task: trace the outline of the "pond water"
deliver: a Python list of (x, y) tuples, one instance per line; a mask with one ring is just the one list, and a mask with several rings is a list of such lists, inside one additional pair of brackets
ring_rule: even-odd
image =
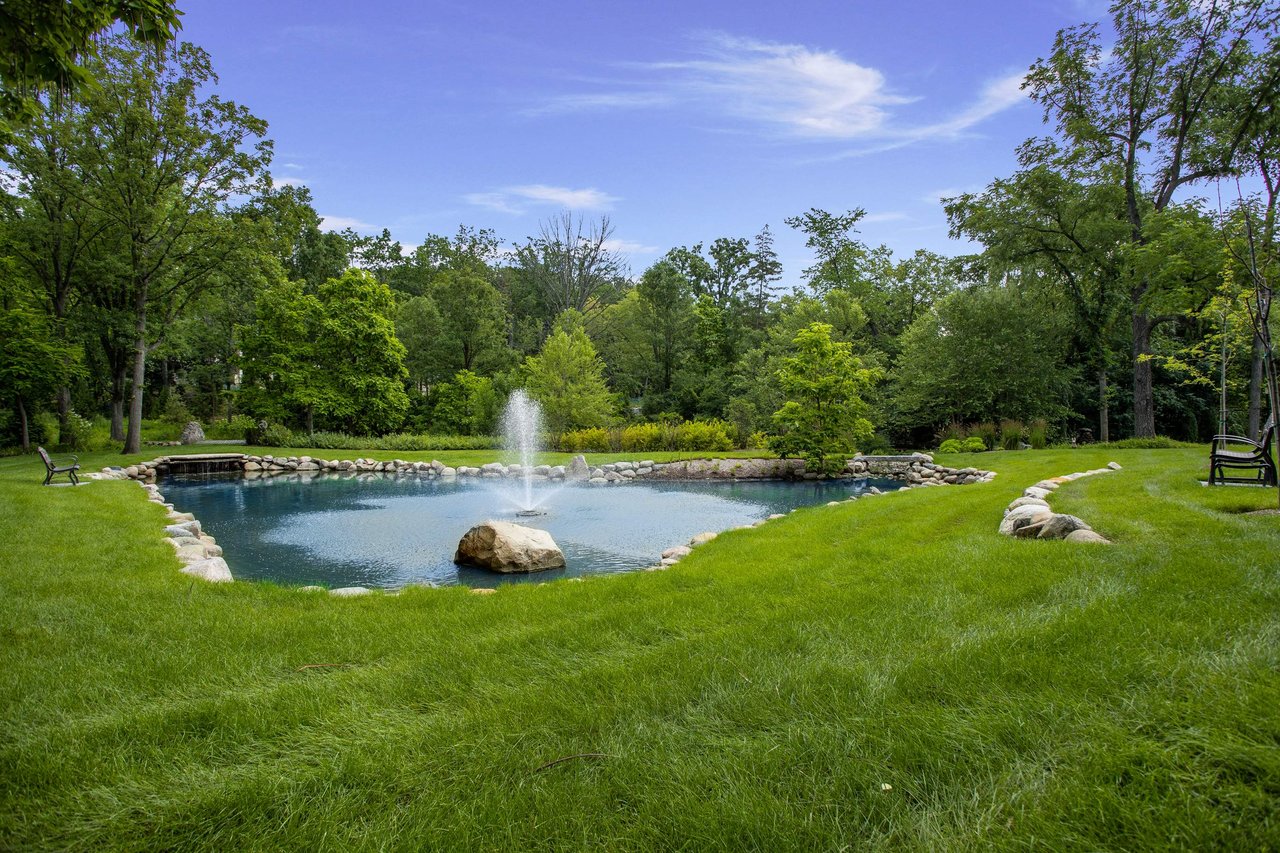
[[(566, 484), (539, 487), (541, 517), (516, 518), (515, 482), (424, 479), (413, 477), (318, 477), (306, 481), (284, 478), (177, 477), (166, 480), (161, 491), (181, 511), (192, 512), (222, 547), (235, 578), (273, 581), (281, 584), (397, 588), (411, 584), (493, 586), (500, 583), (536, 582), (580, 575), (632, 571), (657, 563), (662, 551), (704, 531), (722, 531), (794, 509), (858, 495), (873, 485), (885, 491), (901, 487), (893, 480), (766, 482), (631, 483), (618, 486)], [(512, 520), (549, 531), (566, 556), (567, 568), (526, 575), (504, 575), (455, 565), (452, 560), (458, 541), (470, 527), (487, 519)]]

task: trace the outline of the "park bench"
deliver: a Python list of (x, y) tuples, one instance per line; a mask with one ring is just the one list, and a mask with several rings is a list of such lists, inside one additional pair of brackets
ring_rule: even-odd
[[(1236, 482), (1257, 483), (1267, 486), (1277, 486), (1277, 466), (1271, 454), (1271, 449), (1276, 427), (1276, 419), (1274, 411), (1264, 427), (1260, 440), (1256, 442), (1244, 437), (1231, 435), (1214, 435), (1211, 452), (1209, 484)], [(1228, 477), (1224, 469), (1245, 469), (1257, 471), (1253, 477)]]
[(38, 453), (46, 467), (46, 474), (43, 485), (49, 485), (55, 474), (67, 473), (73, 485), (80, 485), (76, 472), (80, 469), (77, 456), (72, 455), (72, 464), (60, 467), (55, 464), (43, 447), (38, 447)]

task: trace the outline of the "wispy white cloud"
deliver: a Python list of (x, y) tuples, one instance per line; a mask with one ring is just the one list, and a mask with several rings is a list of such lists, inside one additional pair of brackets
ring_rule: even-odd
[(865, 215), (860, 221), (863, 223), (871, 223), (901, 221), (912, 218), (907, 213), (899, 211), (888, 211), (886, 212), (873, 213)]
[(277, 187), (292, 186), (303, 186), (307, 184), (307, 181), (299, 177), (287, 176), (278, 176), (272, 175), (272, 184)]
[(631, 73), (609, 83), (612, 90), (561, 95), (525, 112), (536, 115), (559, 112), (659, 108), (684, 105), (698, 106), (705, 114), (767, 127), (784, 136), (811, 140), (866, 141), (869, 147), (842, 156), (893, 149), (929, 139), (954, 138), (975, 125), (1023, 100), (1020, 74), (1002, 77), (985, 85), (972, 102), (953, 115), (925, 123), (906, 121), (903, 108), (922, 99), (896, 90), (880, 70), (849, 60), (836, 52), (803, 45), (770, 42), (718, 33), (698, 37), (694, 59), (622, 66)]
[(463, 196), (463, 200), (470, 205), (487, 208), (499, 212), (513, 215), (523, 213), (523, 209), (517, 206), (507, 194), (499, 192), (486, 192), (484, 193), (468, 193)]
[(356, 231), (365, 231), (372, 230), (374, 226), (355, 218), (349, 217), (321, 214), (321, 220), (320, 227), (323, 229), (333, 231), (350, 228)]
[(555, 206), (575, 211), (610, 210), (619, 198), (594, 188), (577, 189), (540, 184), (529, 184), (508, 187), (501, 190), (466, 194), (463, 198), (467, 203), (504, 213), (516, 215), (524, 213), (532, 206)]
[(925, 194), (921, 199), (925, 204), (933, 205), (937, 205), (942, 203), (944, 199), (953, 198), (966, 193), (977, 193), (982, 188), (975, 186), (969, 186), (967, 187), (946, 187), (935, 190)]
[(655, 254), (661, 251), (660, 247), (648, 245), (639, 242), (623, 239), (611, 238), (603, 242), (603, 246), (606, 250), (630, 254), (645, 255), (650, 255)]
[(960, 134), (986, 119), (1027, 99), (1021, 88), (1025, 75), (1022, 71), (1001, 77), (986, 84), (975, 101), (956, 115), (941, 122), (916, 128), (905, 132), (908, 137), (922, 138), (954, 136)]

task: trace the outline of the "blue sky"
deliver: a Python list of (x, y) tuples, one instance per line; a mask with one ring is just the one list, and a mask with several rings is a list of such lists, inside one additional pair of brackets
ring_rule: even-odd
[(210, 51), (223, 93), (268, 121), (276, 145), (275, 180), (307, 184), (327, 225), (373, 233), (385, 227), (408, 246), (430, 233), (452, 234), (460, 224), (492, 228), (510, 244), (537, 233), (540, 220), (568, 208), (592, 218), (607, 213), (636, 274), (669, 248), (722, 237), (747, 237), (770, 225), (790, 284), (809, 260), (801, 238), (782, 221), (811, 207), (868, 210), (861, 237), (905, 257), (918, 247), (953, 255), (969, 247), (949, 240), (938, 196), (979, 188), (1014, 169), (1014, 146), (1042, 130), (1040, 111), (1017, 90), (1022, 73), (1048, 51), (1058, 29), (1106, 14), (1096, 0), (1032, 0), (805, 3), (743, 2), (593, 4), (185, 0), (182, 37)]

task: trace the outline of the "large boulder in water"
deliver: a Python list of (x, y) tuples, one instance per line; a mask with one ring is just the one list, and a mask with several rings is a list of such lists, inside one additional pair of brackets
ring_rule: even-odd
[(589, 479), (591, 476), (590, 469), (583, 455), (577, 455), (572, 460), (565, 475), (569, 479), (580, 481)]
[(547, 531), (507, 522), (490, 520), (471, 528), (461, 539), (454, 559), (455, 563), (475, 566), (506, 573), (523, 573), (562, 568), (566, 565), (564, 555)]

